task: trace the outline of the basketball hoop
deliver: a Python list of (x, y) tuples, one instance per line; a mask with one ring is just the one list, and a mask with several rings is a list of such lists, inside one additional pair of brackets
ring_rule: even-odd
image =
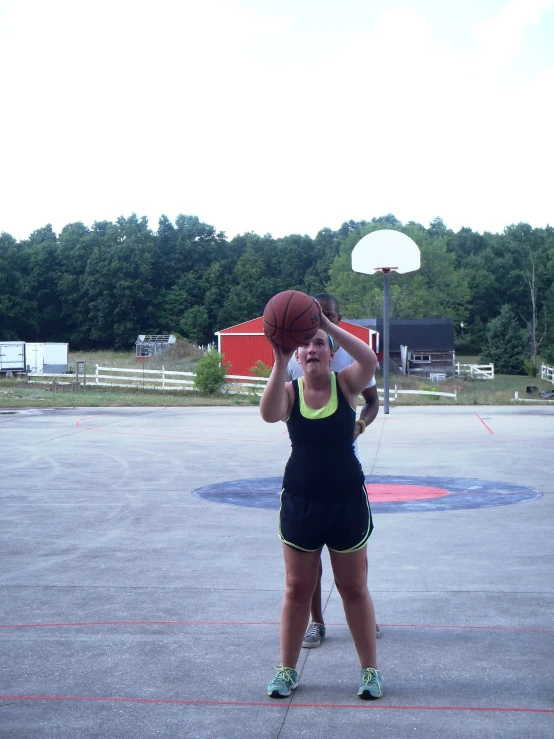
[[(418, 270), (420, 266), (420, 250), (411, 238), (399, 231), (388, 229), (384, 229), (369, 233), (357, 243), (352, 252), (352, 267), (353, 271), (365, 274), (383, 273), (384, 291), (383, 330), (383, 362), (384, 384), (384, 413), (389, 414), (389, 324), (390, 302), (390, 272), (404, 273)], [(399, 266), (375, 266), (395, 264)]]

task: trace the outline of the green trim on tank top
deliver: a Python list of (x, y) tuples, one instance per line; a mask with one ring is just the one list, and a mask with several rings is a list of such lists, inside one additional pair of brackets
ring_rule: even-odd
[(335, 372), (331, 372), (330, 378), (331, 380), (331, 392), (329, 400), (326, 405), (319, 409), (313, 409), (307, 405), (304, 399), (303, 382), (303, 377), (298, 379), (299, 403), (300, 412), (303, 417), (312, 420), (323, 419), (335, 413), (338, 407), (337, 376)]

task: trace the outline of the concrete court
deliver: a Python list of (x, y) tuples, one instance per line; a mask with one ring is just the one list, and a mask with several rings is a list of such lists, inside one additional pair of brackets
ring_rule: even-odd
[(491, 407), (392, 407), (390, 416), (381, 414), (361, 440), (360, 450), (366, 475), (443, 475), (518, 483), (541, 490), (542, 498), (510, 505), (451, 511), (374, 514), (376, 528), (369, 544), (370, 588), (384, 633), (377, 646), (386, 695), (379, 701), (363, 702), (357, 698), (359, 667), (324, 553), (324, 595), (329, 637), (319, 650), (301, 650), (299, 687), (291, 700), (271, 701), (264, 692), (279, 654), (279, 615), (284, 573), (275, 511), (218, 504), (190, 495), (194, 489), (210, 483), (281, 475), (289, 447), (283, 424), (265, 425), (254, 407), (73, 409), (36, 410), (0, 415), (1, 500), (0, 553), (0, 737), (23, 739), (105, 737), (159, 737), (316, 739), (525, 737), (554, 738), (554, 408), (541, 406)]

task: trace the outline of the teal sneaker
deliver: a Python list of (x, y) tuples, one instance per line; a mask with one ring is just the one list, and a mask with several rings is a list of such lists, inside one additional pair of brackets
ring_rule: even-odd
[(382, 678), (379, 670), (370, 667), (361, 669), (361, 684), (357, 695), (364, 700), (381, 698), (383, 694), (382, 689)]
[(298, 686), (298, 674), (295, 669), (282, 665), (278, 665), (276, 674), (272, 681), (268, 684), (268, 696), (274, 698), (284, 698), (291, 695), (291, 691)]

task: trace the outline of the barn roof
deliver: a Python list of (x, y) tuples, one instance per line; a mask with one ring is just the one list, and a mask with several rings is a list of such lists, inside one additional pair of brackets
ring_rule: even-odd
[(215, 332), (215, 335), (234, 334), (258, 334), (263, 335), (263, 317), (259, 317)]
[[(215, 332), (217, 336), (221, 335), (238, 334), (236, 335), (247, 334), (256, 334), (263, 335), (263, 317), (259, 317)], [(365, 322), (343, 319), (342, 323), (348, 323), (375, 330), (375, 326), (365, 325)]]

